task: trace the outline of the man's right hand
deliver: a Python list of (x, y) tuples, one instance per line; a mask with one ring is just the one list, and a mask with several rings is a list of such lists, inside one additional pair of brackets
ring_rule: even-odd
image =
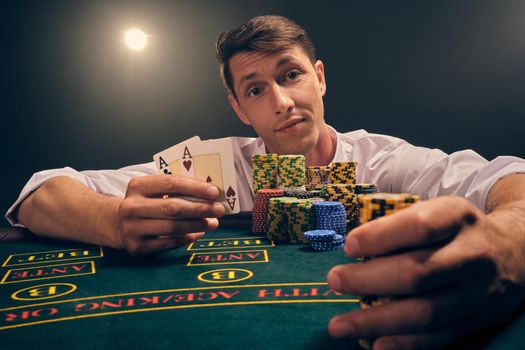
[[(218, 227), (218, 218), (222, 216), (225, 210), (222, 204), (215, 202), (219, 195), (219, 190), (213, 185), (205, 182), (183, 177), (162, 174), (132, 178), (128, 185), (126, 195), (118, 209), (117, 227), (122, 247), (134, 256), (149, 255), (179, 247), (202, 237), (204, 232), (213, 230)], [(190, 196), (202, 201), (195, 201), (184, 199)]]

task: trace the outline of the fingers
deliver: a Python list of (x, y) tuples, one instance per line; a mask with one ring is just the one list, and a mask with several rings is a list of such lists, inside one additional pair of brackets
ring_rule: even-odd
[(463, 281), (470, 281), (475, 284), (489, 283), (497, 275), (497, 268), (489, 249), (490, 242), (486, 242), (485, 238), (478, 234), (475, 239), (465, 240), (459, 238), (437, 249), (418, 250), (396, 255), (378, 257), (364, 263), (355, 263), (336, 266), (330, 270), (327, 276), (327, 280), (331, 289), (340, 292), (361, 295), (406, 295), (428, 291), (446, 285)]
[(165, 251), (171, 250), (176, 248), (187, 244), (199, 239), (203, 237), (205, 233), (203, 232), (197, 232), (195, 233), (190, 233), (179, 236), (165, 236), (157, 237), (146, 239), (141, 240), (140, 244), (134, 246), (130, 246), (128, 250), (129, 253), (134, 256), (146, 256), (151, 255)]
[(219, 195), (219, 190), (214, 185), (201, 181), (190, 178), (180, 176), (160, 174), (162, 175), (157, 175), (138, 177), (132, 178), (128, 184), (126, 196), (137, 194), (147, 197), (161, 197), (164, 195), (176, 195), (189, 196), (210, 201), (216, 201)]
[(218, 218), (224, 215), (225, 210), (224, 206), (219, 203), (197, 202), (176, 198), (160, 199), (162, 198), (144, 198), (140, 197), (133, 200), (124, 201), (120, 207), (122, 217), (137, 218), (164, 219), (192, 219), (209, 217), (210, 218)]
[(206, 219), (184, 220), (138, 220), (134, 222), (128, 222), (128, 226), (122, 232), (121, 237), (126, 250), (132, 255), (137, 256), (149, 255), (176, 248), (187, 244), (195, 240), (202, 238), (205, 232), (215, 230), (219, 224), (217, 219), (212, 218)]
[(418, 203), (395, 214), (379, 218), (356, 228), (349, 233), (345, 247), (345, 252), (352, 257), (367, 256), (373, 256), (385, 254), (399, 250), (423, 246), (428, 246), (440, 242), (448, 241), (457, 234), (463, 226), (473, 224), (481, 214), (474, 206), (464, 199), (457, 197), (441, 197)]
[(429, 289), (433, 287), (454, 281), (456, 277), (450, 274), (445, 274), (446, 267), (438, 267), (437, 263), (429, 262), (433, 257), (434, 250), (424, 250), (400, 255), (375, 258), (365, 263), (356, 263), (336, 266), (330, 270), (327, 276), (327, 280), (331, 289), (340, 292), (361, 295), (402, 295)]
[[(132, 178), (128, 184), (126, 196), (119, 206), (117, 222), (118, 230), (123, 247), (132, 255), (146, 255), (174, 248), (186, 244), (197, 237), (192, 233), (210, 231), (218, 228), (218, 218), (224, 215), (225, 209), (222, 204), (213, 202), (218, 199), (219, 191), (214, 185), (184, 177), (163, 175), (154, 175)], [(180, 196), (189, 196), (200, 200), (194, 201), (180, 198)]]
[(147, 238), (163, 236), (170, 236), (174, 237), (178, 236), (182, 236), (188, 233), (201, 232), (205, 232), (215, 230), (218, 226), (218, 220), (214, 218), (202, 218), (204, 219), (181, 220), (140, 220), (128, 221), (122, 225), (126, 237), (139, 240)]
[(474, 314), (475, 309), (479, 307), (472, 298), (468, 297), (473, 288), (461, 285), (452, 285), (446, 288), (434, 293), (419, 297), (394, 300), (383, 305), (369, 308), (356, 312), (352, 312), (336, 316), (329, 322), (329, 332), (336, 337), (343, 337), (348, 336), (373, 339), (378, 337), (388, 335), (425, 333), (440, 328), (455, 320)]
[[(472, 334), (477, 330), (484, 329), (496, 324), (497, 320), (491, 319), (488, 317), (479, 317), (475, 318), (472, 317), (460, 320), (438, 330), (432, 332), (421, 334), (398, 335), (379, 337), (373, 344), (373, 350), (380, 350), (401, 349), (408, 350), (427, 350), (440, 349), (452, 344)], [(469, 345), (473, 344), (469, 339)], [(464, 346), (469, 348), (472, 346)], [(464, 348), (460, 346), (459, 348)]]

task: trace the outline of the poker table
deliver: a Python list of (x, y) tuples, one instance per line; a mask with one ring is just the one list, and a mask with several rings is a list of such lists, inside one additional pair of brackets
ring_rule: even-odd
[[(20, 230), (0, 229), (0, 237), (5, 243), (0, 244), (0, 343), (2, 349), (68, 348), (85, 349), (175, 349), (233, 348), (268, 349), (360, 349), (355, 339), (332, 339), (327, 332), (328, 321), (333, 315), (359, 308), (357, 296), (338, 294), (328, 288), (325, 274), (334, 265), (353, 261), (340, 250), (317, 252), (305, 245), (277, 244), (261, 235), (252, 235), (246, 218), (230, 222), (193, 244), (149, 258), (135, 258), (122, 251), (88, 245), (40, 239)], [(507, 325), (467, 341), (455, 348), (490, 349), (522, 349), (525, 338), (525, 318), (520, 315)]]

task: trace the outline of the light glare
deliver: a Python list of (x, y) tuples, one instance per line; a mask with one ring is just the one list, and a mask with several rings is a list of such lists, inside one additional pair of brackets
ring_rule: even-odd
[(148, 36), (142, 31), (139, 29), (134, 28), (126, 32), (125, 33), (124, 41), (129, 48), (135, 50), (140, 50), (144, 48), (147, 44), (148, 40)]

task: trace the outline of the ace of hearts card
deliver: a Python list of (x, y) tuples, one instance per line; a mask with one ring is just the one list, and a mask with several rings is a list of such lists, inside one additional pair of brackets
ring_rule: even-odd
[(155, 155), (154, 158), (158, 169), (165, 173), (164, 169), (169, 169), (169, 173), (188, 177), (214, 184), (219, 190), (219, 200), (226, 210), (225, 214), (234, 214), (240, 212), (240, 204), (238, 198), (237, 182), (236, 175), (231, 138), (225, 138), (212, 140), (200, 141), (192, 138)]

